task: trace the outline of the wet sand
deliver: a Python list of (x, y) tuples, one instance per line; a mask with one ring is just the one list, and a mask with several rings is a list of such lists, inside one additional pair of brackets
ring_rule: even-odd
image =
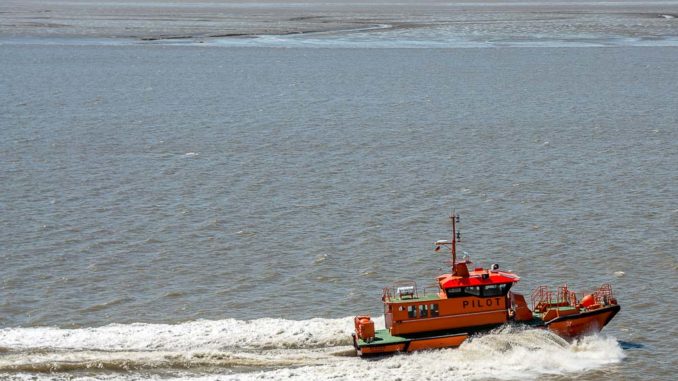
[[(670, 1), (577, 1), (571, 2), (529, 1), (483, 1), (479, 2), (430, 0), (422, 2), (408, 0), (391, 2), (382, 0), (325, 2), (321, 0), (277, 0), (262, 2), (249, 1), (201, 0), (178, 1), (148, 0), (124, 2), (87, 0), (56, 1), (36, 0), (4, 0), (0, 6), (0, 38), (29, 37), (66, 37), (129, 38), (143, 40), (194, 38), (219, 38), (228, 37), (241, 38), (258, 35), (282, 35), (319, 32), (374, 29), (413, 28), (433, 25), (481, 23), (500, 23), (507, 19), (529, 22), (558, 19), (571, 19), (577, 22), (588, 23), (586, 17), (597, 16), (623, 20), (619, 34), (632, 36), (640, 34), (659, 35), (675, 34), (678, 24), (678, 2)], [(662, 20), (656, 31), (654, 23), (645, 24), (649, 20)]]

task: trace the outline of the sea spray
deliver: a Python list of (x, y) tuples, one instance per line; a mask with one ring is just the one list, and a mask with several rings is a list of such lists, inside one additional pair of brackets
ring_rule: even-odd
[[(547, 331), (516, 326), (505, 326), (483, 335), (473, 336), (459, 348), (417, 352), (367, 360), (345, 355), (351, 351), (349, 336), (352, 330), (352, 317), (337, 319), (317, 318), (301, 321), (268, 318), (246, 321), (230, 319), (214, 321), (202, 320), (172, 325), (158, 324), (116, 324), (102, 327), (77, 329), (41, 328), (8, 328), (0, 330), (0, 346), (7, 349), (0, 357), (0, 375), (20, 379), (24, 375), (29, 378), (70, 379), (82, 380), (105, 379), (114, 371), (115, 379), (159, 379), (194, 380), (209, 381), (228, 379), (246, 380), (287, 378), (301, 380), (314, 379), (369, 380), (417, 378), (423, 374), (433, 379), (442, 379), (452, 376), (462, 379), (535, 379), (541, 376), (573, 373), (597, 368), (620, 361), (625, 355), (615, 339), (604, 336), (590, 336), (570, 343)], [(72, 371), (84, 370), (97, 374), (74, 377)], [(379, 317), (376, 325), (383, 326), (383, 317)], [(200, 368), (204, 373), (191, 373)], [(132, 375), (125, 372), (142, 370)]]

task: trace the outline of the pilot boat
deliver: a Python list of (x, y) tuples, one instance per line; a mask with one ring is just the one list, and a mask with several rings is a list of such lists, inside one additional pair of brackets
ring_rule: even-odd
[(580, 297), (565, 285), (552, 290), (545, 286), (538, 287), (530, 294), (530, 307), (524, 295), (510, 290), (520, 279), (514, 272), (502, 270), (497, 263), (487, 268), (474, 268), (468, 258), (457, 262), (457, 245), (461, 236), (457, 229), (460, 219), (455, 212), (450, 216), (452, 227), (452, 239), (435, 242), (436, 251), (448, 246), (452, 257), (451, 272), (437, 277), (434, 286), (420, 290), (414, 281), (400, 282), (391, 287), (383, 289), (382, 298), (384, 313), (385, 328), (376, 330), (374, 322), (369, 315), (355, 316), (355, 331), (352, 335), (354, 348), (359, 356), (365, 356), (459, 346), (472, 335), (479, 334), (510, 323), (549, 330), (566, 339), (600, 331), (619, 312), (620, 308), (609, 284), (604, 284), (592, 292)]

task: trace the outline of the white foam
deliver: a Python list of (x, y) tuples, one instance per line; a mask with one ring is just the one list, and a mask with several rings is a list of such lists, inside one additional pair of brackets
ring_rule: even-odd
[(250, 349), (294, 348), (308, 348), (349, 344), (349, 337), (353, 327), (352, 318), (348, 317), (341, 319), (327, 319), (317, 318), (301, 321), (267, 318), (246, 321), (242, 320), (228, 319), (215, 321), (201, 320), (177, 324), (114, 324), (97, 328), (63, 329), (48, 327), (26, 328), (6, 328), (0, 330), (0, 347), (23, 350), (33, 349), (120, 350), (185, 350), (218, 350), (231, 348)]
[[(624, 358), (623, 350), (613, 337), (592, 336), (570, 343), (547, 331), (507, 327), (471, 339), (458, 348), (396, 355), (375, 360), (355, 358), (348, 338), (352, 328), (352, 317), (339, 319), (314, 319), (299, 321), (277, 319), (198, 321), (172, 325), (145, 324), (113, 325), (97, 328), (74, 329), (40, 328), (9, 328), (0, 330), (0, 346), (7, 350), (0, 359), (0, 372), (13, 371), (12, 376), (29, 379), (41, 379), (49, 373), (49, 379), (90, 380), (111, 378), (109, 373), (81, 377), (72, 373), (58, 373), (78, 369), (103, 369), (115, 372), (113, 379), (161, 379), (152, 369), (163, 369), (162, 379), (207, 381), (222, 380), (269, 380), (288, 379), (297, 380), (320, 379), (355, 380), (411, 379), (497, 379), (510, 380), (535, 379), (548, 375), (574, 374), (619, 362)], [(193, 370), (208, 367), (209, 373)], [(134, 371), (146, 368), (142, 374)]]
[[(370, 380), (399, 379), (442, 379), (455, 378), (467, 380), (488, 379), (516, 380), (537, 379), (544, 375), (557, 375), (580, 372), (620, 361), (624, 356), (622, 349), (614, 339), (600, 336), (589, 337), (571, 344), (546, 331), (540, 330), (517, 330), (508, 328), (501, 331), (476, 338), (463, 344), (460, 348), (421, 352), (404, 355), (398, 355), (374, 361), (357, 361), (345, 360), (319, 366), (309, 366), (292, 369), (288, 368), (256, 373), (241, 374), (219, 379), (262, 380), (291, 379), (295, 380), (312, 379)], [(214, 378), (200, 378), (206, 381)]]

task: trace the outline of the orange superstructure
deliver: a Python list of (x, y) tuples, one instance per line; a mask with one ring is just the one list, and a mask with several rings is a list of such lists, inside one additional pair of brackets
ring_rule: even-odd
[(575, 293), (564, 286), (553, 292), (543, 286), (536, 289), (531, 295), (532, 309), (527, 305), (524, 295), (509, 291), (521, 279), (511, 272), (501, 270), (496, 263), (487, 268), (469, 268), (473, 264), (467, 259), (456, 262), (456, 247), (461, 235), (456, 227), (459, 222), (458, 215), (452, 214), (452, 240), (436, 241), (436, 251), (445, 246), (450, 248), (452, 259), (451, 272), (436, 278), (436, 283), (429, 293), (425, 288), (421, 294), (415, 282), (403, 282), (383, 290), (382, 298), (384, 309), (385, 329), (375, 330), (373, 322), (368, 315), (355, 317), (356, 332), (352, 337), (358, 355), (381, 354), (395, 352), (408, 352), (416, 350), (459, 346), (469, 335), (491, 329), (510, 322), (520, 323), (539, 328), (546, 328), (564, 337), (573, 337), (602, 329), (620, 309), (609, 285), (605, 285), (596, 291), (578, 300)]

